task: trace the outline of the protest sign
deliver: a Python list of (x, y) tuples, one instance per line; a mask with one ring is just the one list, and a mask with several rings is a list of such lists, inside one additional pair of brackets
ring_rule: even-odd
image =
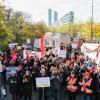
[(0, 60), (0, 71), (1, 73), (3, 69), (2, 68), (2, 64)]
[(72, 47), (73, 49), (77, 49), (78, 46), (77, 43), (72, 43)]
[(10, 73), (12, 70), (17, 72), (18, 71), (18, 67), (7, 67), (6, 70), (6, 72), (7, 70), (6, 75), (7, 80), (10, 76)]
[(39, 87), (50, 87), (50, 78), (48, 77), (39, 77), (41, 78), (36, 78), (36, 86)]
[(31, 42), (31, 40), (29, 39), (27, 39), (27, 44), (30, 44)]
[(40, 48), (41, 43), (41, 39), (35, 39), (34, 42), (34, 47), (39, 48)]
[(11, 43), (13, 44), (9, 44), (9, 48), (12, 49), (19, 44), (15, 43)]
[(65, 44), (65, 46), (71, 42), (70, 37), (65, 33), (61, 33), (59, 37), (60, 45), (61, 43)]
[(29, 57), (39, 56), (37, 57), (41, 58), (41, 52), (34, 51), (28, 50), (24, 50), (23, 53), (23, 58), (26, 59), (27, 57), (31, 58)]
[(59, 50), (58, 55), (58, 56), (62, 58), (66, 58), (66, 50)]
[(92, 43), (84, 43), (81, 47), (81, 52), (84, 53), (85, 56), (87, 56), (93, 60), (95, 60), (97, 64), (100, 64), (100, 44)]

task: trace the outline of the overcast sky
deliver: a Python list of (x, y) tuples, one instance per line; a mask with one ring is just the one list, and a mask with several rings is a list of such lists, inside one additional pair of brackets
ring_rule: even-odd
[[(39, 21), (43, 20), (43, 21), (47, 22), (48, 18), (48, 9), (51, 8), (57, 11), (58, 11), (59, 17), (60, 18), (64, 15), (70, 11), (74, 11), (75, 15), (75, 21), (84, 21), (88, 20), (91, 16), (91, 1), (93, 0), (5, 0), (7, 6), (8, 6), (14, 9), (15, 10), (23, 11), (24, 12), (28, 12), (31, 16), (32, 14), (32, 19), (35, 21)], [(100, 0), (94, 0), (94, 19), (96, 22), (100, 22)]]

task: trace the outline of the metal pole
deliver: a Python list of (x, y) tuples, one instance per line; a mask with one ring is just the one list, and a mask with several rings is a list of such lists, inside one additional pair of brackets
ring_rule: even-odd
[(94, 11), (94, 0), (92, 0), (92, 10), (91, 23), (91, 43), (93, 40), (93, 23)]

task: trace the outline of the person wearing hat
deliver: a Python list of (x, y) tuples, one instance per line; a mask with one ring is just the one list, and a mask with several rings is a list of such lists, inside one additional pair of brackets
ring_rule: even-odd
[(60, 91), (63, 79), (63, 78), (59, 72), (58, 68), (57, 67), (53, 67), (52, 69), (51, 80), (51, 86), (54, 99), (55, 100), (61, 100), (60, 95)]
[(93, 88), (93, 80), (90, 75), (90, 72), (85, 72), (85, 74), (82, 80), (82, 83), (78, 83), (81, 85), (82, 99), (83, 100), (92, 100)]
[(68, 94), (69, 100), (76, 100), (76, 95), (78, 88), (78, 80), (76, 76), (75, 71), (72, 71), (70, 75), (67, 79), (67, 83), (66, 81), (67, 85), (66, 86)]
[(10, 76), (8, 80), (9, 82), (9, 91), (12, 96), (12, 100), (19, 100), (19, 95), (18, 97), (19, 89), (19, 82), (16, 71), (14, 71), (12, 70), (10, 74)]

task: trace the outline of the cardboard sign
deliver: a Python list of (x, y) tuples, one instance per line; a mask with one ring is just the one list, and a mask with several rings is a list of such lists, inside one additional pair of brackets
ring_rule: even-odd
[(50, 87), (50, 77), (39, 77), (41, 78), (36, 78), (36, 86), (39, 87)]

